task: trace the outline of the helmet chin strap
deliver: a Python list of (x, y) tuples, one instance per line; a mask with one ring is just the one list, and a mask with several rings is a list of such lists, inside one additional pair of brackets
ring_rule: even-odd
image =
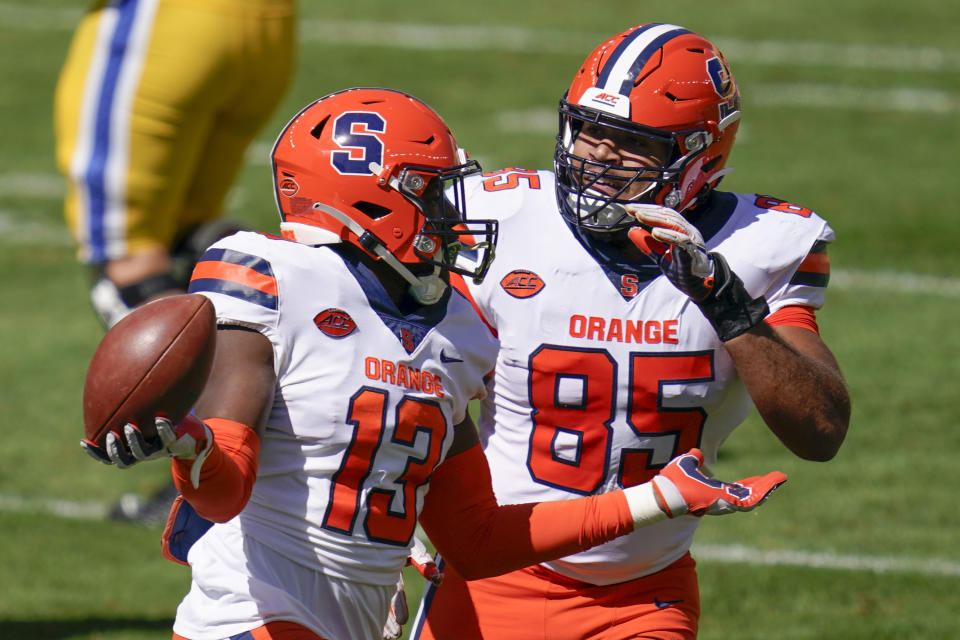
[(605, 203), (602, 199), (589, 196), (589, 192), (585, 191), (578, 195), (574, 193), (567, 196), (570, 206), (575, 209), (581, 219), (592, 216), (596, 219), (597, 224), (608, 225), (620, 220), (627, 214), (623, 206), (616, 202)]
[(409, 292), (420, 303), (426, 305), (434, 304), (442, 297), (447, 285), (440, 277), (441, 270), (439, 266), (435, 267), (432, 274), (418, 277), (414, 274), (390, 252), (386, 248), (379, 239), (364, 229), (351, 218), (337, 209), (318, 202), (312, 207), (333, 217), (343, 224), (360, 239), (361, 245), (371, 251), (383, 260), (410, 284)]

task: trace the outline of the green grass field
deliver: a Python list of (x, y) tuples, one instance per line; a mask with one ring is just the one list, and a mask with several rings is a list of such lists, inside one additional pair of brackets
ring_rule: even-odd
[[(834, 272), (820, 329), (841, 363), (853, 394), (853, 418), (848, 440), (834, 462), (817, 464), (794, 460), (754, 416), (731, 436), (716, 470), (723, 477), (739, 477), (779, 467), (791, 477), (775, 499), (754, 513), (705, 522), (694, 550), (702, 582), (702, 639), (944, 639), (960, 637), (960, 518), (956, 504), (960, 426), (954, 412), (960, 375), (960, 263), (956, 260), (960, 218), (949, 190), (960, 144), (960, 5), (936, 0), (899, 4), (849, 0), (791, 3), (610, 0), (606, 3), (487, 1), (479, 3), (357, 0), (337, 6), (304, 1), (298, 74), (281, 107), (252, 149), (230, 201), (230, 214), (268, 232), (277, 229), (267, 158), (274, 135), (295, 111), (318, 96), (350, 86), (387, 86), (417, 94), (446, 118), (463, 146), (487, 168), (551, 166), (557, 100), (584, 56), (603, 38), (639, 22), (678, 22), (717, 41), (726, 51), (743, 93), (745, 118), (725, 188), (772, 194), (813, 208), (828, 219), (838, 234), (831, 256)], [(0, 420), (0, 578), (0, 639), (166, 639), (176, 605), (190, 581), (186, 570), (159, 557), (159, 530), (111, 522), (96, 515), (125, 491), (149, 492), (165, 480), (164, 464), (123, 472), (93, 464), (80, 450), (83, 371), (102, 333), (87, 301), (86, 273), (76, 264), (60, 210), (63, 188), (53, 162), (52, 93), (72, 29), (85, 3), (67, 0), (0, 1)], [(412, 578), (412, 598), (422, 586)]]

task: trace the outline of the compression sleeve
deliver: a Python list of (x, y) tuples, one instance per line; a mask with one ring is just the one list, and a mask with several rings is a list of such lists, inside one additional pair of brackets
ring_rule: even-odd
[(260, 441), (254, 430), (239, 422), (218, 418), (209, 418), (204, 421), (214, 435), (213, 449), (202, 465), (198, 488), (194, 488), (189, 477), (193, 461), (173, 458), (172, 473), (176, 487), (199, 515), (214, 522), (226, 522), (239, 513), (249, 500), (256, 477)]
[(466, 579), (471, 580), (498, 575), (584, 550), (633, 531), (634, 523), (627, 500), (621, 490), (578, 499), (499, 506), (494, 497), (489, 469), (481, 448), (478, 444), (444, 461), (433, 474), (420, 517), (420, 522), (431, 541), (444, 558)]
[(803, 305), (789, 305), (778, 310), (768, 316), (765, 320), (770, 327), (783, 326), (794, 326), (807, 329), (819, 334), (819, 329), (817, 323), (814, 308)]

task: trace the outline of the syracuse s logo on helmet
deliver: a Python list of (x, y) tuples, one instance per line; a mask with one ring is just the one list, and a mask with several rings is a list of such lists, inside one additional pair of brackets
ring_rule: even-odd
[(707, 71), (716, 94), (722, 97), (728, 92), (731, 80), (731, 75), (725, 64), (718, 57), (712, 57), (706, 61)]
[(356, 324), (349, 314), (345, 311), (337, 308), (329, 308), (317, 314), (313, 320), (314, 324), (325, 334), (334, 338), (341, 338), (346, 336), (353, 332), (356, 328)]
[(541, 291), (545, 285), (541, 278), (536, 274), (527, 270), (518, 269), (507, 274), (500, 282), (501, 287), (510, 295), (516, 298), (521, 299), (532, 297)]
[(369, 167), (371, 162), (384, 165), (384, 144), (379, 134), (386, 133), (387, 121), (377, 112), (366, 112), (348, 111), (337, 117), (333, 125), (333, 141), (342, 148), (330, 153), (331, 164), (341, 175), (373, 175)]

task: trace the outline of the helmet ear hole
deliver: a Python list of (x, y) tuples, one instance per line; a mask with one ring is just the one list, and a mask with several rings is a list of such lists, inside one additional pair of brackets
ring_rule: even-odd
[(701, 171), (705, 173), (710, 173), (713, 169), (716, 166), (722, 161), (723, 157), (722, 155), (718, 155), (708, 161), (702, 166)]
[(324, 128), (329, 119), (329, 115), (321, 120), (318, 124), (313, 127), (310, 132), (311, 136), (319, 140)]
[(374, 203), (366, 201), (358, 201), (353, 203), (352, 207), (365, 215), (371, 219), (376, 220), (392, 213), (392, 210)]

